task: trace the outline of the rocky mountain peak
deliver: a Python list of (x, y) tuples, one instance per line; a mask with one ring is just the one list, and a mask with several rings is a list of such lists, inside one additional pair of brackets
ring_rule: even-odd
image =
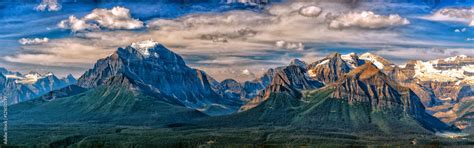
[(327, 84), (335, 82), (341, 78), (344, 74), (348, 73), (351, 69), (351, 68), (347, 62), (342, 59), (341, 54), (337, 53), (333, 53), (326, 57), (309, 65), (307, 73), (308, 73), (308, 76), (315, 80), (317, 80), (323, 82)]
[(383, 74), (377, 66), (371, 62), (367, 62), (367, 63), (361, 66), (360, 66), (348, 73), (348, 76), (355, 77), (361, 80), (369, 79), (370, 78), (376, 75), (381, 75)]
[(294, 65), (299, 66), (303, 68), (306, 68), (307, 64), (303, 61), (302, 61), (299, 59), (295, 59), (297, 58), (291, 60), (290, 65)]
[(140, 60), (145, 59), (151, 62), (157, 62), (161, 64), (172, 64), (181, 66), (185, 66), (185, 63), (182, 57), (175, 53), (171, 51), (167, 48), (161, 44), (158, 43), (151, 40), (147, 40), (145, 41), (133, 43), (131, 45), (124, 48), (119, 48), (116, 53), (116, 58), (120, 58), (130, 60)]
[(75, 77), (71, 74), (69, 74), (65, 77), (68, 79), (75, 79)]

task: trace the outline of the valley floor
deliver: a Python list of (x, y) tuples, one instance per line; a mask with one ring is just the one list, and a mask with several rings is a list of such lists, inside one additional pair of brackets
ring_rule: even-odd
[(319, 130), (295, 129), (290, 126), (234, 128), (197, 128), (190, 126), (172, 125), (180, 127), (152, 127), (130, 126), (120, 126), (101, 124), (64, 124), (60, 125), (46, 124), (13, 124), (9, 129), (9, 144), (16, 146), (29, 146), (33, 145), (41, 147), (62, 147), (66, 146), (81, 147), (143, 147), (158, 146), (181, 147), (213, 146), (236, 147), (275, 146), (293, 147), (291, 146), (402, 146), (409, 146), (413, 144), (427, 146), (461, 146), (474, 145), (474, 134), (467, 137), (455, 139), (450, 139), (439, 137), (432, 135), (419, 135), (413, 134), (381, 136), (368, 133), (345, 133), (323, 129)]

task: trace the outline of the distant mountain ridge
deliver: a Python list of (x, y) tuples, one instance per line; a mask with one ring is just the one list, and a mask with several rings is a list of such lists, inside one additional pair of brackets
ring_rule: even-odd
[(63, 78), (59, 78), (52, 73), (42, 74), (35, 72), (31, 72), (27, 74), (23, 74), (16, 72), (12, 72), (2, 68), (0, 70), (0, 80), (1, 78), (0, 85), (1, 85), (0, 89), (7, 97), (10, 104), (14, 104), (29, 100), (34, 99), (48, 93), (52, 91), (58, 90), (68, 86), (76, 83), (76, 79), (71, 75), (69, 75)]

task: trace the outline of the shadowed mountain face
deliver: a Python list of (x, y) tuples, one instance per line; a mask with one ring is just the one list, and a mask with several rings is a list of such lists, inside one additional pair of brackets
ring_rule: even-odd
[(135, 43), (125, 48), (120, 48), (112, 55), (104, 59), (99, 60), (91, 70), (87, 71), (84, 75), (79, 78), (77, 85), (86, 88), (95, 88), (102, 85), (111, 78), (118, 75), (122, 75), (134, 81), (132, 88), (138, 90), (142, 93), (154, 96), (161, 96), (162, 100), (170, 103), (204, 111), (218, 110), (221, 112), (212, 112), (218, 114), (226, 114), (235, 111), (239, 105), (239, 100), (226, 99), (217, 94), (212, 88), (212, 84), (215, 80), (202, 71), (188, 67), (185, 63), (182, 57), (172, 52), (162, 45), (151, 41), (146, 41), (139, 43)]

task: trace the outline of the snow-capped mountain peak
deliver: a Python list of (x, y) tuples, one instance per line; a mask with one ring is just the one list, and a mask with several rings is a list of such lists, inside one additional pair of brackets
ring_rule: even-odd
[(355, 54), (357, 53), (352, 52), (348, 54), (341, 55), (341, 59), (342, 58), (346, 60), (352, 60), (352, 57), (357, 55)]
[(159, 44), (159, 43), (152, 40), (147, 40), (143, 41), (137, 42), (131, 44), (131, 47), (136, 49), (138, 51), (143, 55), (146, 56), (150, 56), (150, 52), (149, 49), (153, 48), (157, 45)]
[(354, 61), (357, 59), (353, 58), (357, 56), (357, 54), (353, 52), (352, 53), (341, 55), (341, 58), (350, 65), (352, 69), (356, 68), (357, 66), (357, 61)]
[(51, 72), (49, 72), (45, 74), (44, 77), (53, 76), (55, 74)]
[(368, 53), (365, 53), (359, 56), (359, 59), (364, 60), (370, 61), (371, 62), (379, 69), (383, 70), (385, 66), (388, 66), (393, 65), (393, 64), (389, 62), (385, 59), (377, 55), (370, 53), (366, 52)]

